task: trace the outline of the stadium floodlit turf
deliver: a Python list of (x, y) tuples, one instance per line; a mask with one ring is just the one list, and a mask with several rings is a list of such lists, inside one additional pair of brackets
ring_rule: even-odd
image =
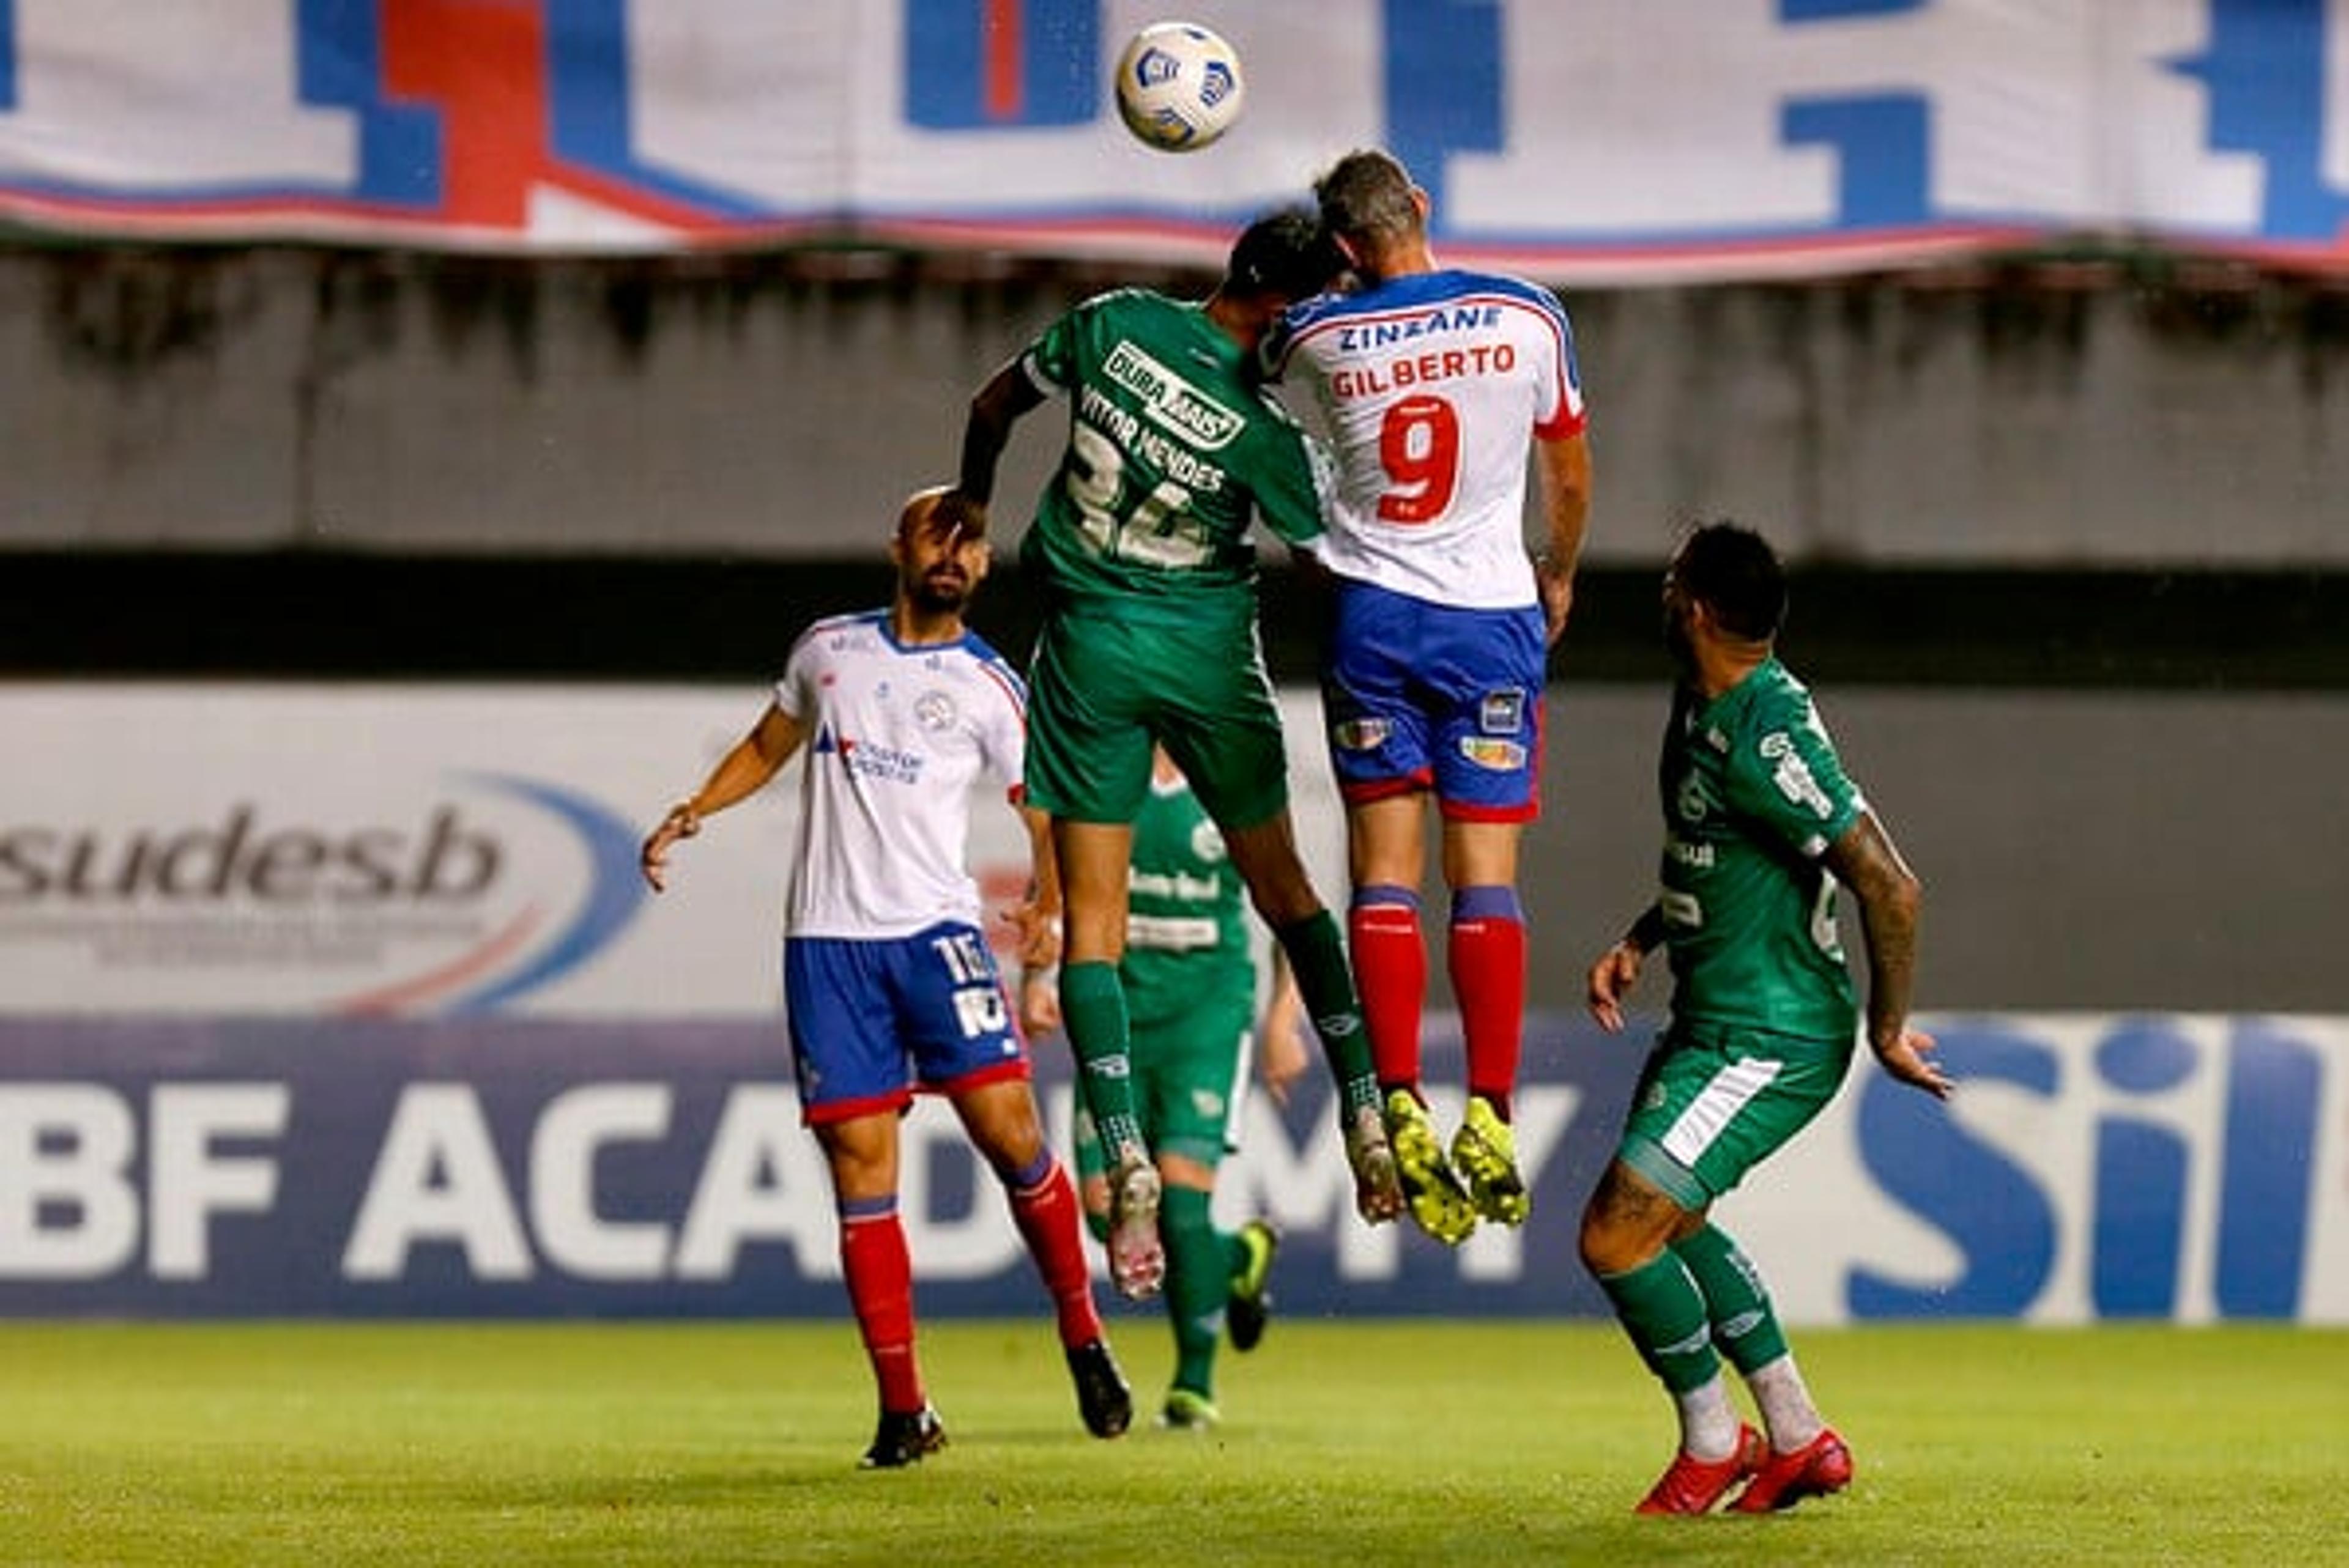
[[(846, 1324), (244, 1325), (0, 1324), (0, 1560), (12, 1564), (851, 1563), (941, 1564), (1552, 1563), (2342, 1563), (2349, 1333), (2282, 1328), (1880, 1327), (1795, 1335), (1812, 1385), (1856, 1451), (1854, 1489), (1775, 1517), (1635, 1520), (1630, 1509), (1669, 1457), (1669, 1410), (1610, 1327), (1587, 1324), (1276, 1322), (1257, 1354), (1226, 1358), (1218, 1397), (1227, 1422), (1211, 1436), (1137, 1429), (1113, 1443), (1084, 1436), (1046, 1323), (928, 1325), (925, 1361), (952, 1446), (907, 1471), (858, 1472), (874, 1418), (863, 1357)], [(1154, 1414), (1169, 1364), (1162, 1319), (1133, 1309), (1114, 1325), (1142, 1412)]]

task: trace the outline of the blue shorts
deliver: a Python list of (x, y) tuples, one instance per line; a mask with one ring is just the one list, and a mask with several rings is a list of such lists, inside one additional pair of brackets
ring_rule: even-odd
[(1339, 582), (1323, 683), (1332, 766), (1345, 799), (1355, 803), (1415, 789), (1433, 789), (1447, 817), (1469, 820), (1526, 821), (1537, 815), (1547, 653), (1545, 619), (1538, 606), (1497, 610), (1442, 606), (1362, 582)]
[(978, 927), (955, 920), (905, 938), (885, 940), (790, 938), (784, 945), (784, 978), (788, 1026), (804, 1122), (817, 1124), (905, 1109), (916, 1086), (953, 1095), (997, 1079), (1029, 1077), (1030, 1064), (997, 964)]

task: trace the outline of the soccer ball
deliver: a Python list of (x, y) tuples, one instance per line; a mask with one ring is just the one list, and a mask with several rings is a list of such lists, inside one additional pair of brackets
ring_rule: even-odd
[(1227, 41), (1208, 28), (1187, 22), (1163, 22), (1141, 29), (1126, 45), (1116, 66), (1115, 96), (1121, 116), (1129, 131), (1150, 149), (1185, 153), (1205, 148), (1221, 138), (1237, 119), (1245, 98), (1238, 55)]

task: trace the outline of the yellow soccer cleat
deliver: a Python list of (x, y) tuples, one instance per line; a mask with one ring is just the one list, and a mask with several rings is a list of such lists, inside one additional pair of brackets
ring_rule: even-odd
[(1221, 1416), (1217, 1408), (1210, 1398), (1193, 1390), (1177, 1387), (1170, 1389), (1157, 1424), (1164, 1429), (1205, 1433), (1220, 1425)]
[(1516, 1165), (1513, 1130), (1483, 1096), (1472, 1096), (1450, 1151), (1454, 1166), (1465, 1181), (1474, 1207), (1484, 1219), (1513, 1227), (1522, 1225), (1530, 1212), (1530, 1198)]
[(1478, 1215), (1468, 1192), (1450, 1165), (1423, 1106), (1411, 1090), (1398, 1088), (1390, 1093), (1385, 1107), (1385, 1121), (1407, 1207), (1423, 1231), (1444, 1244), (1457, 1246), (1474, 1233)]

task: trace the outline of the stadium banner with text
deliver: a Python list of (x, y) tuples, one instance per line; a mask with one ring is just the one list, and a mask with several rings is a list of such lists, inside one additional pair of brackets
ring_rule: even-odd
[[(0, 1020), (0, 1316), (828, 1316), (843, 1313), (833, 1213), (817, 1147), (799, 1123), (779, 1030), (771, 1023), (492, 1019), (170, 1021), (81, 1018)], [(1785, 1318), (1800, 1324), (1948, 1317), (2063, 1324), (2127, 1320), (2349, 1322), (2349, 1019), (2261, 1016), (2005, 1015), (1930, 1019), (1962, 1089), (1946, 1109), (1862, 1063), (1830, 1109), (1719, 1212), (1764, 1268)], [(1517, 1128), (1536, 1211), (1522, 1232), (1487, 1228), (1454, 1252), (1404, 1228), (1357, 1221), (1326, 1088), (1317, 1081), (1283, 1109), (1255, 1096), (1217, 1195), (1226, 1219), (1262, 1213), (1285, 1231), (1276, 1288), (1284, 1311), (1314, 1315), (1593, 1315), (1603, 1308), (1576, 1255), (1576, 1219), (1632, 1092), (1642, 1046), (1570, 1019), (1533, 1019)], [(925, 1099), (905, 1124), (903, 1209), (926, 1315), (1039, 1314), (1040, 1292), (997, 1187), (941, 1105)], [(1439, 1118), (1457, 1113), (1457, 1024), (1433, 1029), (1430, 1078)], [(1039, 1050), (1041, 1095), (1064, 1148), (1071, 1090), (1065, 1049)]]
[[(636, 865), (640, 838), (754, 724), (771, 694), (753, 682), (741, 687), (215, 684), (0, 684), (0, 727), (16, 756), (41, 760), (0, 780), (0, 1015), (399, 1016), (503, 1015), (770, 1018), (780, 1006), (781, 897), (799, 809), (799, 767), (677, 853), (669, 892), (655, 899)], [(999, 783), (985, 782), (972, 799), (973, 872), (994, 906), (1011, 903), (1027, 885), (1027, 837)], [(1300, 812), (1313, 816), (1324, 867), (1342, 830), (1326, 763), (1296, 768)], [(1291, 735), (1319, 746), (1310, 696), (1285, 698)], [(778, 669), (796, 628), (779, 632)]]
[(1126, 36), (1165, 13), (1154, 0), (227, 0), (143, 6), (0, 0), (0, 218), (69, 232), (174, 238), (273, 237), (508, 250), (616, 252), (840, 241), (1145, 260), (1215, 260), (1239, 218), (1300, 194), (1310, 173), (1350, 147), (1376, 142), (1399, 151), (1431, 191), (1443, 254), (1572, 282), (1643, 282), (1837, 273), (2083, 236), (2123, 237), (2315, 269), (2349, 264), (2349, 9), (2335, 0), (1329, 0), (1311, 5), (1195, 0), (1180, 10), (1235, 42), (1247, 78), (1245, 119), (1221, 143), (1180, 158), (1147, 151), (1118, 129), (1108, 80)]

